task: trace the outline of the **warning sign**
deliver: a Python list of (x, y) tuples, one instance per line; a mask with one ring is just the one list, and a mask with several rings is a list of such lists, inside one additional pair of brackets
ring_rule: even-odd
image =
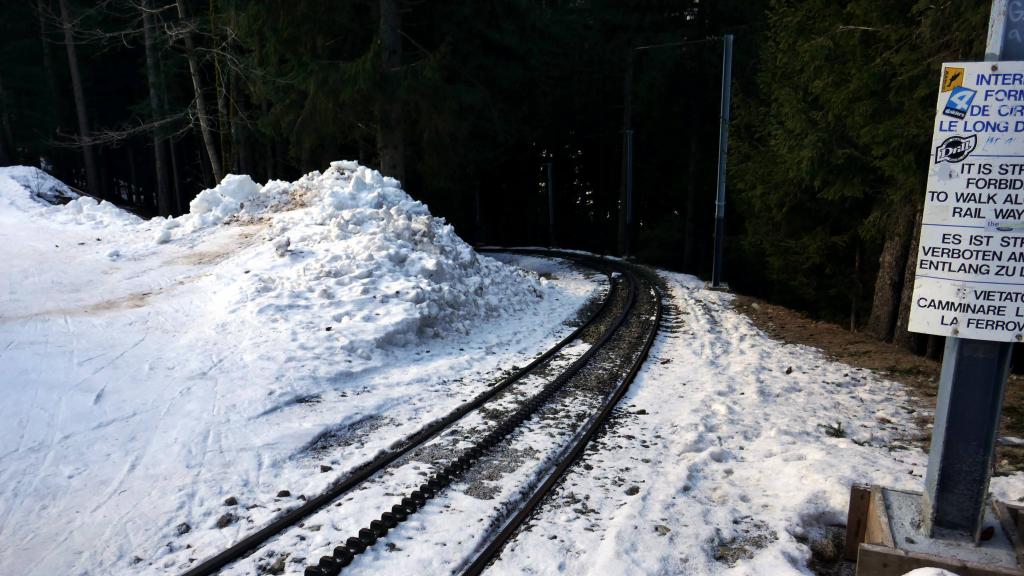
[(931, 158), (909, 327), (913, 332), (997, 341), (1021, 341), (1024, 337), (1024, 62), (947, 63), (943, 68), (934, 126)]
[(955, 88), (963, 85), (964, 74), (965, 68), (945, 66), (943, 69), (943, 75), (941, 91), (943, 93), (950, 92)]

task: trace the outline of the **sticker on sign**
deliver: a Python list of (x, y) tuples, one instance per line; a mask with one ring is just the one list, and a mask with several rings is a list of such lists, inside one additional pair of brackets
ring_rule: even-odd
[(913, 332), (996, 341), (1021, 341), (1024, 337), (1024, 62), (945, 63), (940, 79), (928, 180), (918, 253), (909, 328)]

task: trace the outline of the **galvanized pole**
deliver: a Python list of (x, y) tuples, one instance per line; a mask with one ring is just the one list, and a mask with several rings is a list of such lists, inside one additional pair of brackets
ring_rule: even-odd
[(548, 202), (548, 244), (550, 248), (555, 246), (555, 225), (554, 200), (553, 162), (547, 162), (546, 167)]
[[(922, 507), (925, 531), (932, 537), (946, 536), (968, 538), (978, 542), (982, 528), (1004, 393), (1010, 366), (1012, 343), (947, 337), (944, 355)], [(992, 4), (986, 53), (986, 61), (1024, 60), (1024, 11), (1017, 9), (1008, 10), (1008, 0), (994, 0)]]
[(720, 135), (716, 201), (715, 206), (715, 222), (714, 255), (712, 277), (712, 287), (718, 288), (722, 287), (722, 282), (724, 263), (724, 249), (726, 190), (726, 166), (728, 150), (728, 135), (730, 115), (732, 60), (733, 35), (728, 34), (724, 36), (723, 59), (722, 86), (720, 122)]

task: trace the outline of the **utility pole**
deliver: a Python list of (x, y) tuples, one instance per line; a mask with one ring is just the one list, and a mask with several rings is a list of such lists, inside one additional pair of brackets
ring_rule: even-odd
[[(980, 340), (948, 336), (945, 348), (922, 507), (925, 529), (933, 538), (941, 533), (970, 537), (977, 543), (982, 526), (1004, 393), (1010, 366), (1012, 342)], [(1024, 60), (1024, 18), (1008, 9), (1009, 0), (994, 0), (992, 4), (985, 61), (1009, 61)]]
[[(728, 130), (731, 93), (731, 76), (733, 35), (727, 35), (723, 37), (712, 37), (694, 40), (688, 40), (633, 47), (632, 52), (637, 52), (657, 49), (681, 47), (723, 39), (723, 69), (720, 126), (719, 160), (715, 232), (715, 250), (713, 274), (713, 287), (724, 287), (721, 281), (722, 271), (722, 256), (724, 248), (725, 171), (728, 143)], [(633, 57), (631, 53), (627, 66), (624, 102), (624, 113), (623, 174), (620, 198), (619, 243), (620, 252), (627, 257), (630, 253), (631, 247), (630, 243), (633, 221), (632, 179), (633, 175), (633, 133), (631, 121), (631, 88), (633, 77)], [(687, 241), (686, 251), (691, 250), (690, 242)], [(687, 223), (692, 218), (687, 209)], [(684, 261), (688, 261), (689, 257), (684, 257)]]
[(717, 193), (715, 207), (714, 255), (712, 277), (712, 288), (723, 288), (724, 249), (726, 190), (726, 168), (728, 149), (728, 136), (730, 116), (732, 61), (733, 35), (727, 33), (723, 40), (723, 62), (721, 100), (719, 153), (717, 184)]
[(625, 231), (623, 256), (628, 258), (632, 253), (632, 238), (634, 234), (633, 195), (633, 153), (634, 131), (628, 128), (625, 132), (625, 171), (624, 175), (625, 189)]

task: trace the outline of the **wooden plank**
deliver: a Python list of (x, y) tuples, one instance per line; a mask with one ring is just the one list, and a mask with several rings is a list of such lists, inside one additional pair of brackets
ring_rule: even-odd
[(882, 488), (877, 486), (872, 486), (870, 490), (870, 497), (864, 542), (871, 544), (894, 548), (895, 546), (883, 495)]
[(1021, 541), (1020, 534), (1021, 508), (1016, 506), (1009, 505), (1003, 502), (995, 501), (993, 505), (996, 515), (1000, 522), (1005, 534), (1013, 546), (1019, 566), (1024, 566), (1024, 545)]
[(915, 569), (926, 567), (940, 568), (953, 572), (959, 576), (1023, 576), (1024, 572), (1018, 569), (1011, 569), (994, 566), (985, 566), (953, 559), (948, 559), (920, 553), (915, 553), (873, 544), (861, 544), (858, 555), (856, 576), (901, 576)]
[(869, 486), (853, 484), (851, 488), (848, 512), (846, 538), (844, 552), (844, 559), (848, 561), (856, 561), (860, 544), (865, 541), (871, 493)]

